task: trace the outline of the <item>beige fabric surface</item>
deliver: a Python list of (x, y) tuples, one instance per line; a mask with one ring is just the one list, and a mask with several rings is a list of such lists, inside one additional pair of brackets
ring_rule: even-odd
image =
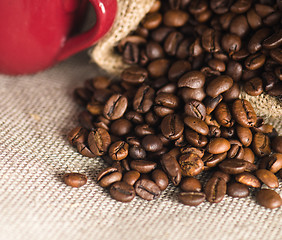
[[(136, 197), (131, 203), (124, 204), (111, 199), (107, 191), (103, 190), (94, 180), (98, 172), (106, 165), (98, 159), (93, 159), (81, 156), (66, 140), (66, 136), (71, 129), (77, 125), (77, 115), (81, 110), (72, 99), (72, 92), (74, 87), (81, 86), (86, 78), (102, 74), (93, 64), (89, 64), (87, 54), (84, 52), (46, 71), (30, 76), (12, 77), (0, 75), (0, 240), (82, 240), (86, 239), (125, 240), (165, 240), (170, 239), (223, 240), (275, 240), (282, 239), (282, 209), (270, 210), (257, 205), (253, 197), (238, 199), (226, 196), (224, 200), (218, 204), (203, 203), (197, 207), (184, 206), (177, 201), (174, 187), (170, 186), (159, 199), (149, 202)], [(67, 186), (61, 180), (62, 173), (73, 171), (84, 173), (90, 178), (86, 185), (78, 189)], [(282, 195), (282, 181), (277, 192)]]

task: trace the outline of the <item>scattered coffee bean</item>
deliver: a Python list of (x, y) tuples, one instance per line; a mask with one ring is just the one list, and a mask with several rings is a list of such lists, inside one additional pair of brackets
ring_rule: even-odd
[(69, 186), (78, 188), (86, 184), (87, 182), (87, 178), (84, 174), (76, 173), (66, 173), (63, 177), (65, 183)]
[(267, 189), (262, 189), (257, 193), (256, 198), (258, 203), (263, 206), (267, 208), (273, 209), (276, 208), (280, 207), (282, 204), (282, 199), (279, 194), (274, 191), (275, 190)]

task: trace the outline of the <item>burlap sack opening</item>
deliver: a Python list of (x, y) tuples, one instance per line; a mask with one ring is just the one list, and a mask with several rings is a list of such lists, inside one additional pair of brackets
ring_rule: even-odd
[[(146, 14), (149, 11), (155, 0), (118, 0), (118, 11), (116, 20), (111, 30), (89, 53), (92, 61), (96, 63), (110, 74), (118, 76), (127, 66), (122, 60), (121, 56), (115, 53), (114, 49), (120, 40), (128, 35), (131, 31), (135, 30), (140, 22)], [(243, 91), (241, 91), (240, 97), (249, 100), (252, 104), (257, 114), (265, 119), (265, 122), (272, 124), (281, 135), (282, 133), (282, 103), (281, 99), (264, 94), (255, 97), (247, 94)]]

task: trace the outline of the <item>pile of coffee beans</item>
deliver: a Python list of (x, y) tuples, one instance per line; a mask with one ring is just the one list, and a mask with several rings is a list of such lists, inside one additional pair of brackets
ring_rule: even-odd
[[(246, 197), (254, 193), (259, 204), (268, 208), (276, 208), (282, 206), (282, 199), (274, 189), (279, 187), (279, 181), (282, 177), (282, 138), (273, 127), (257, 115), (249, 101), (239, 98), (239, 82), (244, 82), (245, 89), (258, 93), (264, 91), (272, 95), (281, 92), (281, 30), (277, 26), (280, 22), (279, 4), (268, 4), (275, 1), (205, 1), (172, 0), (168, 1), (157, 1), (134, 34), (122, 40), (118, 47), (126, 63), (133, 64), (123, 71), (119, 80), (111, 82), (107, 77), (101, 76), (86, 80), (84, 86), (75, 90), (75, 99), (84, 109), (79, 116), (80, 125), (70, 132), (68, 138), (81, 154), (88, 157), (100, 157), (109, 165), (98, 174), (97, 179), (100, 186), (108, 189), (112, 198), (122, 202), (130, 202), (137, 196), (147, 200), (157, 199), (170, 183), (180, 187), (179, 201), (185, 205), (196, 206), (206, 200), (212, 203), (219, 203), (226, 194), (233, 197)], [(253, 38), (260, 29), (267, 29), (268, 34)], [(266, 77), (271, 71), (272, 87), (268, 88), (270, 83)]]

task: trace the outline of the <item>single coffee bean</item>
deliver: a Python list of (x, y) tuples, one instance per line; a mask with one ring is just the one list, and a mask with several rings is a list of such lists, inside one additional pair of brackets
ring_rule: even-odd
[(204, 190), (205, 195), (206, 193), (206, 200), (212, 203), (217, 203), (221, 201), (223, 199), (226, 192), (226, 182), (221, 178), (214, 177), (210, 178), (206, 184)]
[(137, 91), (133, 101), (133, 107), (136, 112), (141, 113), (145, 113), (149, 111), (153, 103), (154, 93), (155, 93), (154, 89), (150, 87), (147, 85), (142, 85)]
[(247, 19), (248, 23), (252, 29), (256, 29), (260, 27), (262, 24), (262, 20), (260, 16), (258, 15), (254, 9), (250, 9), (247, 13)]
[(266, 162), (267, 164), (265, 168), (269, 170), (273, 173), (277, 173), (281, 168), (282, 170), (282, 154), (280, 153), (275, 153), (271, 155), (272, 156), (267, 157), (267, 161)]
[(156, 115), (153, 111), (148, 111), (150, 112), (147, 112), (145, 116), (145, 120), (148, 125), (153, 126), (158, 125), (160, 120), (160, 117)]
[(201, 102), (193, 99), (191, 99), (187, 101), (184, 108), (185, 113), (189, 116), (197, 117), (198, 118), (202, 120), (204, 120), (206, 116), (206, 109), (205, 105)]
[(97, 128), (90, 132), (88, 136), (88, 142), (90, 150), (97, 156), (99, 156), (104, 155), (107, 151), (111, 143), (111, 138), (109, 134), (105, 129), (101, 128)]
[(84, 128), (91, 131), (94, 127), (93, 121), (93, 117), (91, 113), (88, 111), (83, 111), (79, 114), (78, 118), (80, 125)]
[(144, 124), (142, 125), (137, 125), (134, 130), (137, 136), (142, 137), (148, 135), (154, 134), (155, 132), (154, 128), (150, 127), (148, 124)]
[(253, 54), (262, 49), (262, 44), (263, 40), (267, 38), (271, 33), (271, 30), (268, 28), (262, 28), (255, 32), (250, 39), (248, 45), (248, 51), (252, 54)]
[(123, 55), (122, 58), (125, 63), (130, 64), (137, 64), (139, 60), (139, 56), (140, 52), (137, 44), (131, 43), (132, 42), (127, 42), (124, 47), (123, 51)]
[(165, 40), (164, 45), (163, 43), (164, 50), (168, 56), (174, 56), (175, 55), (179, 45), (183, 39), (183, 34), (177, 31), (172, 31), (174, 32), (169, 33)]
[(238, 14), (244, 13), (249, 10), (252, 4), (252, 2), (244, 0), (239, 0), (235, 1), (230, 8), (231, 11)]
[(244, 155), (244, 148), (242, 146), (241, 142), (237, 140), (232, 139), (230, 140), (229, 141), (231, 145), (230, 149), (227, 154), (227, 157), (230, 158), (243, 159)]
[(108, 151), (109, 153), (109, 155), (113, 160), (118, 161), (123, 159), (127, 157), (128, 153), (128, 149), (129, 145), (126, 142), (122, 141), (118, 141), (116, 142), (115, 142), (110, 146)]
[(100, 172), (97, 177), (97, 181), (100, 186), (105, 188), (108, 187), (115, 182), (121, 181), (122, 177), (122, 175), (119, 171), (118, 173), (118, 169), (114, 167), (107, 167)]
[(281, 153), (282, 153), (282, 136), (278, 136), (274, 138), (273, 137), (271, 144), (272, 149), (276, 152)]
[(193, 177), (184, 177), (181, 181), (180, 186), (181, 190), (185, 192), (200, 192), (202, 190), (202, 186), (199, 180)]
[(125, 114), (125, 118), (135, 124), (142, 124), (144, 121), (142, 114), (134, 111), (130, 111)]
[(236, 52), (237, 52), (241, 49), (241, 45), (242, 45), (241, 39), (238, 35), (231, 33), (226, 33), (228, 34), (224, 34), (221, 40), (221, 44), (224, 51), (225, 51), (231, 55)]
[(245, 197), (249, 196), (250, 192), (249, 187), (245, 185), (240, 183), (234, 182), (227, 184), (227, 194), (232, 197), (244, 198)]
[(233, 102), (235, 100), (239, 98), (240, 92), (240, 87), (238, 83), (236, 82), (234, 82), (231, 88), (223, 93), (222, 96), (223, 94), (224, 101), (230, 103), (228, 102)]
[(213, 154), (218, 154), (226, 152), (230, 149), (231, 145), (229, 141), (224, 138), (214, 138), (212, 139), (211, 139), (206, 148), (206, 151)]
[(135, 184), (140, 177), (140, 173), (138, 171), (134, 170), (131, 170), (127, 172), (123, 175), (122, 181), (132, 186)]
[(249, 128), (243, 127), (239, 125), (237, 125), (236, 128), (236, 132), (239, 139), (242, 144), (247, 147), (250, 146), (251, 142), (252, 142), (253, 136), (251, 130)]
[(151, 41), (146, 44), (146, 54), (150, 60), (161, 58), (162, 58), (166, 55), (164, 55), (164, 51), (160, 44), (154, 41)]
[(172, 182), (174, 186), (176, 186), (180, 183), (181, 179), (181, 168), (177, 160), (173, 155), (169, 154), (164, 154), (161, 158), (160, 162), (164, 171), (165, 171)]
[(193, 88), (181, 88), (180, 90), (179, 88), (179, 93), (183, 100), (186, 102), (190, 99), (194, 99), (199, 101), (203, 101), (204, 97), (205, 99), (206, 94), (203, 88), (191, 89)]
[(83, 155), (84, 156), (92, 158), (96, 157), (97, 155), (94, 154), (85, 143), (77, 143), (77, 146), (76, 146), (79, 153)]
[(219, 43), (220, 36), (219, 32), (211, 28), (207, 28), (203, 33), (202, 38), (202, 47), (208, 52), (215, 53), (213, 52), (218, 52), (220, 49), (220, 41)]
[(194, 88), (192, 89), (201, 88), (204, 86), (205, 82), (205, 76), (202, 72), (198, 71), (189, 71), (189, 72), (185, 74), (180, 78), (178, 82), (178, 87), (180, 88), (185, 87)]
[(243, 172), (238, 174), (235, 176), (236, 181), (245, 185), (252, 187), (257, 188), (261, 187), (261, 183), (260, 183), (259, 179), (252, 174), (247, 172)]
[(148, 77), (148, 73), (147, 70), (141, 67), (135, 66), (130, 66), (132, 67), (127, 68), (123, 71), (121, 75), (121, 79), (126, 82), (132, 84), (140, 84), (144, 82), (147, 78)]
[(187, 176), (195, 176), (202, 172), (204, 165), (203, 161), (201, 160), (199, 156), (193, 153), (189, 153), (187, 154), (181, 155), (179, 159), (179, 163), (182, 170), (182, 175)]
[(214, 137), (220, 137), (221, 135), (221, 131), (219, 127), (211, 125), (210, 127), (209, 125), (209, 131), (208, 136), (213, 138)]
[(163, 58), (159, 58), (161, 59), (156, 59), (150, 62), (148, 66), (147, 65), (147, 69), (149, 73), (149, 75), (153, 78), (158, 78), (166, 75), (169, 69), (170, 65), (170, 60)]
[(229, 29), (230, 33), (234, 34), (240, 37), (240, 38), (244, 38), (248, 32), (249, 30), (249, 25), (247, 19), (248, 18), (244, 15), (238, 15), (234, 17), (231, 22), (230, 25)]
[(157, 185), (157, 184), (150, 180), (146, 179), (141, 179), (136, 182), (135, 187), (136, 194), (142, 198), (149, 201), (157, 198), (160, 196), (161, 192), (160, 188)]
[(218, 95), (218, 96), (214, 98), (210, 97), (207, 97), (204, 102), (206, 107), (206, 114), (209, 114), (207, 115), (211, 114), (211, 113), (217, 106), (222, 100), (223, 99), (222, 95)]
[(162, 149), (163, 145), (163, 144), (159, 137), (155, 135), (146, 135), (142, 140), (142, 145), (145, 150), (151, 152), (156, 152)]
[(279, 182), (277, 177), (270, 171), (265, 169), (259, 169), (256, 171), (256, 175), (260, 181), (261, 181), (269, 187), (272, 188), (277, 188), (279, 186)]
[(162, 16), (161, 14), (157, 12), (152, 12), (154, 13), (149, 13), (145, 16), (141, 22), (142, 26), (147, 29), (150, 30), (157, 28), (161, 23), (162, 21)]
[(225, 102), (220, 102), (217, 106), (215, 110), (214, 109), (214, 114), (215, 118), (220, 125), (226, 127), (230, 128), (229, 127), (233, 126), (234, 122), (233, 118), (232, 117), (231, 113), (228, 106)]
[(185, 73), (191, 70), (191, 66), (190, 62), (183, 60), (178, 60), (173, 63), (169, 69), (168, 74), (168, 79), (171, 81), (176, 81)]
[(227, 183), (228, 182), (229, 182), (231, 177), (230, 176), (230, 175), (224, 172), (220, 171), (215, 171), (212, 176), (212, 177), (221, 178)]
[(186, 129), (185, 132), (185, 137), (188, 143), (195, 147), (204, 147), (208, 142), (208, 141), (207, 137), (200, 134), (192, 130), (188, 129)]
[(257, 156), (262, 157), (262, 156), (269, 155), (271, 152), (270, 144), (270, 140), (268, 136), (262, 133), (258, 132), (253, 136), (252, 149)]
[(245, 92), (252, 96), (256, 96), (260, 95), (263, 91), (263, 82), (261, 78), (257, 77), (247, 80), (244, 84), (244, 88)]
[(133, 200), (136, 194), (135, 195), (135, 191), (133, 187), (125, 182), (121, 181), (120, 182), (116, 182), (113, 184), (111, 186), (109, 191), (112, 198), (118, 201), (125, 202), (129, 202)]
[[(239, 62), (233, 61), (232, 60), (228, 62), (227, 67), (225, 74), (229, 76), (233, 79), (233, 81), (237, 82), (241, 80), (243, 69), (242, 65)], [(234, 53), (233, 57), (235, 55)], [(238, 51), (237, 54), (239, 53)]]
[(86, 184), (87, 182), (87, 178), (84, 174), (76, 173), (66, 173), (63, 177), (65, 183), (69, 186), (78, 188)]
[(195, 192), (189, 191), (191, 192), (182, 192), (178, 194), (178, 197), (179, 201), (185, 205), (192, 206), (197, 206), (203, 202), (205, 201), (206, 195), (204, 193), (200, 192)]
[(161, 92), (157, 94), (155, 98), (155, 103), (160, 106), (162, 106), (168, 108), (174, 109), (178, 107), (179, 105), (179, 98), (175, 95), (171, 93), (170, 93)]
[(222, 75), (217, 77), (208, 83), (206, 90), (207, 95), (208, 95), (214, 98), (226, 91), (230, 89), (232, 87), (233, 83), (233, 82), (232, 78), (227, 75)]
[(174, 30), (172, 27), (160, 26), (161, 27), (157, 28), (152, 31), (151, 32), (151, 36), (153, 40), (157, 42), (161, 42), (164, 41), (164, 40), (168, 34)]
[(161, 129), (162, 133), (165, 137), (169, 139), (174, 140), (178, 139), (183, 133), (184, 129), (184, 124), (182, 120), (179, 115), (174, 114), (170, 114), (166, 116), (165, 116), (162, 121), (161, 124)]
[(165, 93), (174, 94), (176, 93), (177, 87), (176, 83), (168, 83), (164, 85), (160, 88), (159, 89), (157, 92), (157, 94), (161, 93)]
[(103, 112), (105, 117), (110, 120), (114, 120), (122, 117), (127, 108), (128, 103), (127, 98), (123, 96), (120, 94), (113, 94), (106, 103)]
[(202, 159), (204, 163), (205, 166), (210, 167), (214, 167), (216, 166), (222, 161), (226, 158), (227, 154), (227, 152), (222, 153), (218, 154), (213, 154), (206, 152), (205, 153), (205, 154)]
[(157, 165), (157, 163), (152, 161), (146, 160), (132, 160), (130, 163), (130, 165), (131, 169), (135, 170), (141, 173), (148, 173), (155, 169)]
[(282, 43), (282, 33), (281, 28), (279, 31), (274, 33), (263, 41), (263, 47), (267, 49), (273, 49), (279, 47)]
[(261, 68), (265, 62), (266, 58), (266, 56), (265, 55), (260, 53), (255, 53), (257, 54), (250, 55), (245, 61), (245, 67), (249, 70), (255, 70)]
[(253, 152), (250, 148), (244, 148), (244, 155), (243, 160), (248, 161), (246, 162), (254, 163), (255, 159), (255, 156)]
[(132, 124), (129, 120), (125, 119), (118, 119), (114, 121), (113, 121), (110, 128), (112, 134), (113, 134), (117, 136), (122, 136), (126, 135), (130, 132), (132, 128)]
[(75, 146), (78, 144), (76, 143), (81, 143), (85, 142), (85, 141), (87, 137), (88, 131), (86, 129), (79, 126), (80, 127), (77, 127), (73, 129), (72, 129), (68, 135), (68, 139), (69, 143)]
[(208, 65), (214, 70), (221, 72), (225, 72), (226, 68), (224, 61), (214, 58), (212, 60), (211, 58), (208, 62)]
[(207, 124), (202, 120), (196, 117), (188, 116), (184, 118), (184, 123), (193, 130), (200, 134), (204, 135), (204, 136), (208, 134), (209, 133), (209, 129)]
[(145, 149), (137, 145), (133, 145), (133, 146), (129, 148), (129, 156), (134, 159), (145, 159), (146, 157), (146, 153)]
[(165, 172), (160, 169), (155, 169), (152, 173), (152, 179), (160, 189), (162, 191), (164, 191), (167, 187), (169, 183), (169, 180), (166, 174), (165, 173)]
[(270, 209), (279, 208), (282, 204), (282, 199), (279, 194), (274, 191), (275, 190), (267, 189), (262, 189), (257, 193), (256, 197), (257, 201), (260, 205)]
[(238, 174), (244, 172), (247, 166), (247, 165), (246, 161), (238, 159), (226, 159), (219, 164), (219, 168), (224, 172), (228, 174)]
[(180, 27), (184, 25), (188, 20), (189, 19), (189, 15), (187, 12), (180, 10), (176, 9), (173, 9), (166, 11), (163, 17), (163, 22), (165, 26), (172, 27)]
[(250, 102), (244, 99), (238, 99), (234, 101), (232, 107), (232, 111), (234, 119), (242, 126), (245, 127), (252, 127), (256, 124), (257, 118), (256, 114)]

